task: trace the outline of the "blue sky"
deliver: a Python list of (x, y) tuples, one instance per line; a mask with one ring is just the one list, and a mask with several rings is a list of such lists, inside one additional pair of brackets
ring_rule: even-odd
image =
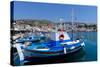
[(29, 2), (15, 1), (14, 4), (14, 20), (21, 19), (41, 19), (39, 20), (43, 19), (50, 20), (56, 22), (58, 22), (60, 18), (63, 18), (64, 21), (71, 21), (71, 17), (72, 7), (74, 11), (74, 17), (78, 19), (74, 20), (76, 21), (88, 23), (96, 23), (97, 21), (97, 7), (95, 6), (88, 6), (78, 5), (64, 4), (53, 4), (43, 3)]

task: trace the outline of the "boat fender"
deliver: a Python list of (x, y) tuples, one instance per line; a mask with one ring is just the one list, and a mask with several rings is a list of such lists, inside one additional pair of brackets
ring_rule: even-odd
[(64, 46), (64, 54), (67, 54), (66, 48)]

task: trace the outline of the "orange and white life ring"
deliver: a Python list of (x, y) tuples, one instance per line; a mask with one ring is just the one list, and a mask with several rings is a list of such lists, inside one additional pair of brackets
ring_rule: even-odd
[(60, 40), (64, 40), (64, 35), (62, 33), (59, 37)]

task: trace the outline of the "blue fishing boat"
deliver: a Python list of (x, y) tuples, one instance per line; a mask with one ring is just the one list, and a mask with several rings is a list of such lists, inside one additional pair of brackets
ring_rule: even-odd
[[(78, 50), (84, 46), (85, 45), (83, 41), (79, 40), (71, 40), (71, 38), (69, 37), (67, 32), (61, 31), (57, 31), (59, 32), (54, 32), (50, 33), (50, 35), (52, 39), (47, 41), (44, 41), (46, 40), (36, 43), (38, 42), (31, 42), (33, 43), (29, 42), (31, 43), (26, 47), (25, 46), (24, 50), (26, 53), (25, 54), (26, 56), (30, 55), (33, 56), (31, 55), (38, 57), (43, 57), (54, 56), (66, 54), (74, 52)], [(31, 54), (28, 54), (29, 53)]]

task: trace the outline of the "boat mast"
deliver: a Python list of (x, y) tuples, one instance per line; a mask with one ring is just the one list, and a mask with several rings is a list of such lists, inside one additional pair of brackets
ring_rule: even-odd
[(73, 28), (74, 24), (73, 21), (74, 23), (74, 12), (72, 7), (71, 16), (71, 24), (72, 28), (71, 26), (72, 30), (72, 40), (74, 40), (74, 26)]

